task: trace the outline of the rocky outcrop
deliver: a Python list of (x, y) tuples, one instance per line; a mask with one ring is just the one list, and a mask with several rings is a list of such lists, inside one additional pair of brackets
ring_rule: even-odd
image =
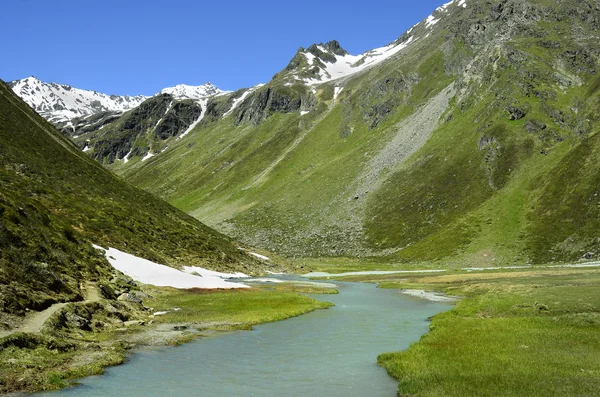
[(179, 100), (168, 94), (160, 94), (146, 101), (134, 110), (125, 114), (105, 127), (102, 131), (98, 129), (90, 134), (89, 139), (85, 144), (93, 148), (93, 157), (101, 162), (112, 163), (119, 159), (123, 159), (127, 156), (145, 156), (149, 151), (151, 146), (154, 142), (159, 146), (170, 138), (178, 136), (187, 130), (200, 116), (202, 112), (202, 106), (191, 99)]
[(266, 87), (250, 95), (234, 112), (236, 124), (250, 123), (257, 125), (266, 119), (275, 112), (283, 113), (287, 113), (299, 111), (303, 103), (303, 99), (308, 100), (310, 94), (305, 94), (286, 87)]

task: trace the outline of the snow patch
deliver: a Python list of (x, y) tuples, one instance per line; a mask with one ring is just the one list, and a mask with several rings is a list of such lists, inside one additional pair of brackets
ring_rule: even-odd
[(340, 87), (336, 86), (334, 89), (334, 98), (332, 99), (336, 100), (340, 93), (343, 91), (344, 87)]
[(155, 156), (156, 155), (150, 152), (148, 152), (142, 159), (141, 161), (145, 161)]
[[(106, 249), (96, 245), (92, 245), (97, 249), (104, 251), (104, 255), (112, 266), (126, 275), (141, 283), (159, 286), (165, 286), (184, 289), (193, 288), (218, 289), (248, 288), (248, 286), (242, 284), (225, 281), (223, 278), (206, 273), (206, 276), (197, 276), (129, 254), (113, 248)], [(211, 272), (205, 269), (201, 269), (206, 272)]]
[(198, 103), (201, 107), (201, 113), (198, 119), (191, 124), (188, 129), (181, 134), (177, 139), (178, 140), (182, 139), (185, 136), (195, 128), (203, 119), (206, 113), (208, 101), (210, 99), (206, 98), (205, 98), (200, 100), (199, 99)]
[(423, 290), (415, 290), (409, 289), (411, 290), (400, 290), (400, 293), (436, 302), (453, 302), (457, 301), (457, 298), (452, 297), (439, 293), (434, 292), (430, 292)]
[(232, 106), (223, 116), (224, 117), (225, 117), (232, 113), (246, 98), (246, 97), (259, 88), (265, 85), (263, 84), (259, 84), (244, 92), (239, 98), (234, 99)]
[(87, 151), (91, 150), (91, 149), (87, 143), (86, 145), (82, 150), (83, 152), (87, 152)]
[[(318, 77), (304, 79), (304, 82), (309, 85), (315, 85), (335, 80), (352, 75), (380, 63), (408, 47), (416, 39), (412, 36), (401, 43), (392, 43), (387, 46), (375, 49), (364, 53), (360, 55), (340, 55), (330, 54), (335, 57), (336, 61), (332, 63), (327, 62), (324, 69), (320, 68)], [(310, 53), (304, 53), (311, 66), (313, 65), (316, 57)], [(326, 50), (322, 47), (321, 51)]]
[(300, 111), (300, 115), (303, 116), (311, 112), (309, 111)]
[(224, 273), (210, 270), (199, 267), (193, 266), (184, 266), (183, 271), (190, 274), (194, 274), (195, 273), (202, 277), (218, 277), (223, 279), (240, 278), (245, 278), (250, 276), (240, 272), (232, 273)]
[(269, 257), (253, 252), (249, 252), (247, 253), (259, 259), (269, 261), (270, 259)]

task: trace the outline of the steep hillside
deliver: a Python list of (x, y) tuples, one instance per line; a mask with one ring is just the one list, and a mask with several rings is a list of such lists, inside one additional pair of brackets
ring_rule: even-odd
[(543, 0), (456, 0), (446, 4), (385, 47), (353, 57), (335, 41), (299, 49), (288, 66), (265, 85), (209, 99), (205, 117), (184, 138), (172, 142), (165, 151), (148, 160), (123, 164), (117, 168), (129, 182), (155, 193), (204, 222), (243, 241), (292, 256), (377, 256), (386, 261), (442, 261), (446, 263), (502, 264), (590, 259), (600, 255), (597, 183), (598, 174), (592, 161), (598, 149), (596, 136), (600, 115), (599, 42), (600, 4), (596, 0), (551, 2)]
[(106, 260), (91, 244), (114, 247), (150, 260), (179, 268), (184, 265), (196, 265), (213, 269), (253, 272), (261, 270), (261, 264), (245, 254), (228, 238), (216, 232), (180, 211), (144, 192), (131, 186), (105, 170), (59, 134), (57, 130), (37, 114), (16, 96), (5, 83), (0, 82), (0, 318), (8, 314), (22, 315), (27, 310), (41, 310), (56, 302), (83, 300), (80, 286), (85, 280), (106, 281), (114, 273)]

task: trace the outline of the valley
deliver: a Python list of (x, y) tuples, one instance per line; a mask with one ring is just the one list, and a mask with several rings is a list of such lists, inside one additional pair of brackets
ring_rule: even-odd
[[(270, 79), (249, 87), (226, 91), (210, 83), (197, 86), (181, 84), (154, 91), (155, 95), (110, 95), (29, 77), (0, 85), (0, 393), (62, 391), (46, 395), (153, 395), (165, 387), (182, 395), (198, 389), (209, 395), (394, 395), (404, 396), (595, 395), (599, 389), (600, 175), (596, 160), (600, 154), (600, 5), (597, 0), (551, 2), (543, 0), (451, 0), (386, 45), (353, 56), (336, 40), (303, 46)], [(126, 379), (144, 375), (137, 387)], [(167, 373), (161, 360), (171, 363)]]

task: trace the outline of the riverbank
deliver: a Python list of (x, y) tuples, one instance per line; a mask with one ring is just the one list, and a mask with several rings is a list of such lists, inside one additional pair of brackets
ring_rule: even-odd
[(469, 272), (464, 271), (445, 274), (405, 274), (367, 275), (347, 277), (346, 280), (380, 283), (381, 288), (433, 291), (461, 297), (453, 310), (433, 316), (429, 333), (405, 351), (381, 354), (377, 362), (399, 381), (399, 395), (440, 396), (541, 396), (596, 395), (600, 387), (600, 270), (589, 268), (534, 268)]
[[(179, 290), (171, 288), (143, 287), (139, 296), (143, 297), (143, 305), (135, 302), (101, 301), (76, 303), (65, 305), (64, 310), (53, 315), (39, 333), (15, 333), (0, 339), (0, 393), (46, 391), (68, 387), (74, 379), (102, 373), (105, 367), (123, 363), (131, 349), (147, 346), (164, 346), (175, 345), (202, 337), (209, 337), (221, 332), (251, 329), (254, 325), (281, 320), (328, 307), (330, 303), (318, 301), (300, 293), (333, 293), (331, 289), (320, 289), (284, 284), (277, 287), (264, 287), (225, 291), (219, 290)], [(71, 327), (64, 327), (64, 319), (69, 319)], [(90, 321), (83, 322), (91, 312)]]

